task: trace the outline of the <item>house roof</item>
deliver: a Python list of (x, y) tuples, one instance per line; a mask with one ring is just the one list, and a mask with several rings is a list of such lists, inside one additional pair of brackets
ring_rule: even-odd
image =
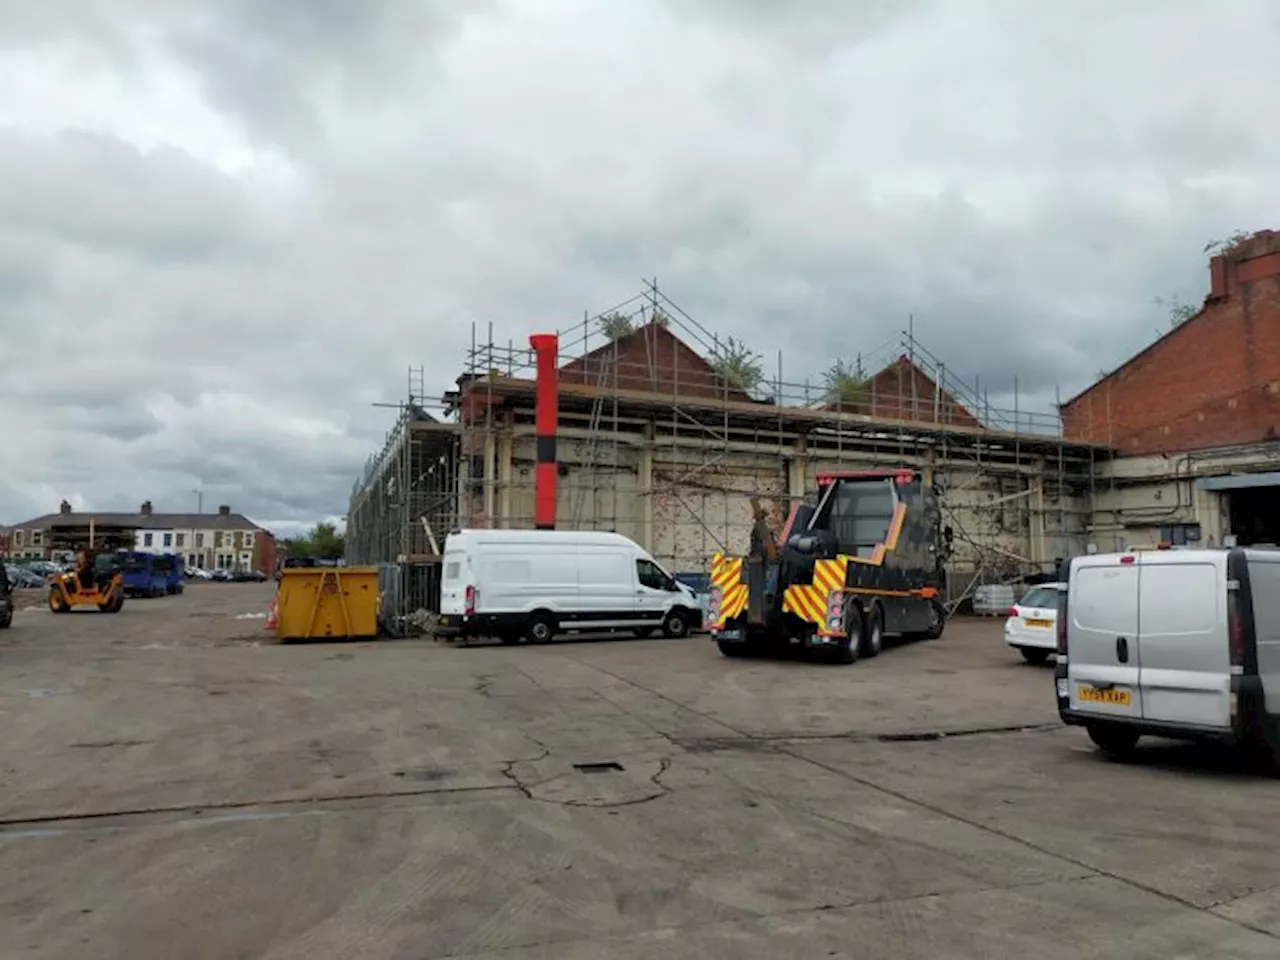
[(91, 519), (96, 523), (109, 523), (122, 524), (148, 530), (179, 529), (247, 530), (266, 532), (263, 528), (241, 514), (200, 513), (154, 513), (78, 512), (68, 513), (57, 512), (43, 515), (12, 526), (12, 530), (46, 530), (54, 525), (62, 523), (86, 523)]
[[(933, 420), (935, 396), (938, 402), (940, 416), (945, 422), (973, 426), (982, 426), (976, 416), (949, 391), (939, 386), (934, 378), (906, 355), (901, 355), (868, 378), (868, 397), (866, 403), (874, 408), (871, 413), (904, 420)], [(818, 409), (836, 409), (840, 404), (830, 401), (817, 405)], [(909, 408), (913, 400), (919, 405), (917, 409)]]
[(610, 341), (561, 367), (558, 374), (561, 381), (690, 396), (714, 396), (740, 402), (755, 402), (746, 391), (729, 388), (711, 363), (672, 332), (666, 324), (651, 321), (614, 341)]

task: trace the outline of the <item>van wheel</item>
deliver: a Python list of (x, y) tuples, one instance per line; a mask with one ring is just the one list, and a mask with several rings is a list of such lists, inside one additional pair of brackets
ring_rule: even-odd
[(1050, 653), (1049, 650), (1038, 648), (1021, 647), (1019, 650), (1023, 658), (1030, 664), (1036, 666), (1041, 666), (1046, 663)]
[(672, 639), (682, 638), (689, 633), (689, 620), (687, 615), (683, 610), (677, 609), (669, 612), (663, 622), (662, 629), (665, 636)]
[(862, 636), (861, 655), (865, 658), (876, 657), (883, 647), (883, 610), (877, 605), (872, 610), (866, 622)]
[(1102, 752), (1112, 759), (1128, 759), (1132, 754), (1140, 736), (1138, 731), (1102, 724), (1088, 724), (1087, 729), (1089, 737)]
[(535, 613), (529, 620), (525, 628), (524, 637), (529, 643), (545, 644), (551, 642), (555, 634), (555, 623), (547, 613)]

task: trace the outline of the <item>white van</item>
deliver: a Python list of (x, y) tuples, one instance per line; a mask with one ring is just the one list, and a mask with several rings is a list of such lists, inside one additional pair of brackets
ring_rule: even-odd
[(1075, 557), (1058, 615), (1058, 658), (1055, 673), (1059, 713), (1065, 723), (1085, 726), (1093, 742), (1115, 756), (1128, 753), (1143, 733), (1183, 739), (1209, 738), (1227, 742), (1277, 746), (1277, 720), (1280, 716), (1280, 550), (1239, 548), (1231, 549), (1162, 550)]
[(509, 644), (522, 639), (540, 643), (549, 642), (557, 632), (629, 629), (644, 638), (660, 627), (668, 637), (682, 637), (700, 622), (699, 604), (692, 590), (677, 581), (630, 538), (612, 532), (468, 529), (447, 535), (442, 570), (440, 632), (446, 636), (492, 635)]

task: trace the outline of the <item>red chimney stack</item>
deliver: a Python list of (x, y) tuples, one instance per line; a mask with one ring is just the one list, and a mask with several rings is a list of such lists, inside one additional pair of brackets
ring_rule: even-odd
[(536, 397), (535, 420), (536, 449), (535, 484), (535, 525), (537, 529), (554, 529), (556, 520), (558, 472), (556, 446), (558, 422), (558, 334), (536, 334), (530, 336), (529, 342), (536, 355)]

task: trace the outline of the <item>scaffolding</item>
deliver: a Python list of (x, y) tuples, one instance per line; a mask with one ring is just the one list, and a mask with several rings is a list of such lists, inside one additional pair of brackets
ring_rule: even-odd
[[(823, 378), (786, 379), (781, 349), (768, 359), (708, 330), (650, 280), (636, 295), (560, 330), (559, 522), (567, 528), (619, 531), (633, 538), (675, 571), (706, 570), (715, 551), (743, 552), (750, 528), (749, 498), (768, 503), (779, 528), (792, 501), (809, 495), (818, 469), (916, 465), (939, 490), (943, 516), (956, 544), (948, 602), (956, 608), (978, 584), (1050, 575), (1058, 561), (1081, 551), (1087, 531), (1094, 466), (1109, 455), (1105, 449), (1065, 441), (1059, 414), (1022, 409), (1015, 380), (1012, 409), (990, 404), (990, 384), (963, 381), (918, 340), (912, 319), (888, 341), (835, 363)], [(454, 388), (437, 401), (426, 400), (419, 369), (383, 450), (370, 460), (353, 492), (347, 532), (351, 559), (420, 568), (422, 580), (393, 601), (400, 612), (433, 605), (442, 535), (456, 527), (533, 527), (534, 354), (527, 346), (495, 342), (491, 324), (482, 340), (474, 324), (465, 369)]]

